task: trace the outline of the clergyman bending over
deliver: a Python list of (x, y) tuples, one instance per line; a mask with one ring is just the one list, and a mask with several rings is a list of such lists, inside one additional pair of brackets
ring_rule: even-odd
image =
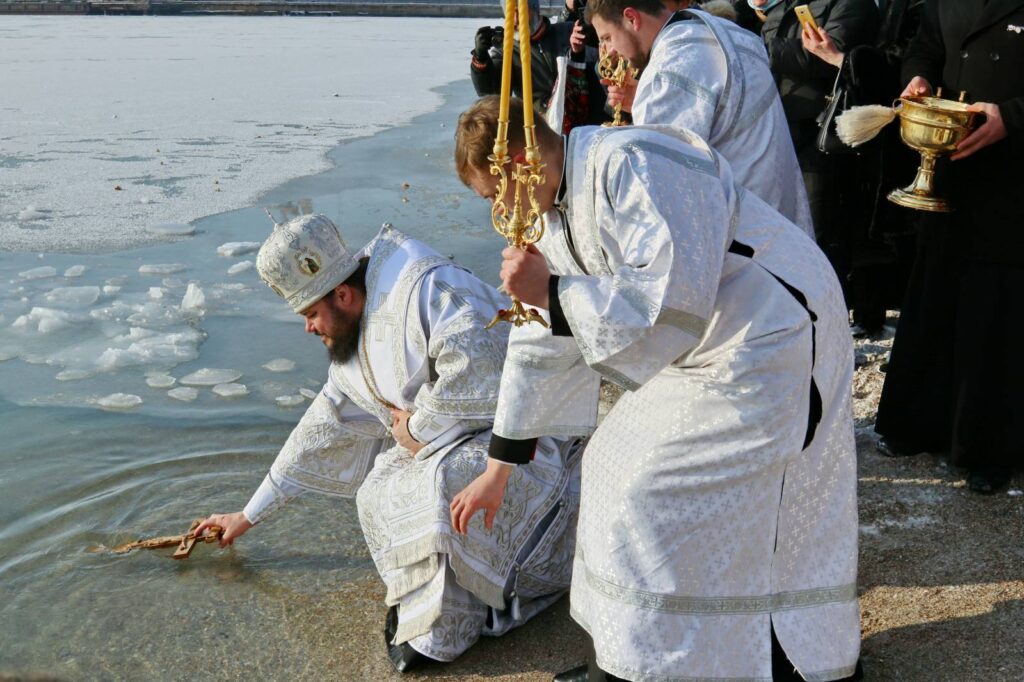
[[(484, 327), (506, 301), (495, 290), (433, 250), (387, 226), (357, 255), (346, 248), (335, 225), (324, 216), (310, 215), (277, 226), (256, 257), (259, 276), (305, 319), (306, 331), (321, 337), (331, 361), (327, 381), (285, 443), (266, 477), (242, 512), (210, 515), (199, 529), (215, 524), (224, 528), (223, 547), (308, 490), (356, 500), (360, 521), (370, 553), (387, 587), (386, 641), (391, 662), (403, 672), (428, 659), (447, 662), (457, 658), (483, 635), (498, 636), (530, 619), (561, 596), (569, 584), (578, 502), (578, 448), (569, 439), (541, 439), (529, 467), (512, 467), (487, 458), (509, 326)], [(454, 532), (448, 519), (452, 497), (486, 470), (507, 483), (507, 507), (472, 525), (466, 535)]]
[[(860, 635), (856, 582), (857, 550), (856, 457), (851, 402), (853, 353), (841, 288), (823, 252), (793, 224), (734, 181), (729, 163), (696, 134), (682, 129), (576, 127), (565, 139), (538, 121), (536, 134), (547, 170), (536, 196), (546, 229), (541, 240), (527, 251), (505, 249), (502, 279), (508, 292), (547, 314), (551, 330), (533, 324), (512, 330), (489, 455), (511, 462), (527, 462), (534, 438), (553, 433), (593, 433), (583, 457), (582, 494), (571, 593), (571, 614), (593, 639), (598, 668), (628, 680), (700, 679), (837, 680), (857, 675)], [(456, 135), (456, 165), (462, 179), (482, 196), (493, 200), (498, 189), (487, 160), (497, 129), (498, 98), (482, 99), (461, 116)], [(454, 525), (461, 531), (477, 511), (500, 505), (503, 482), (486, 473), (455, 498)], [(601, 379), (623, 386), (626, 392), (597, 427), (597, 405)], [(508, 129), (510, 155), (523, 153), (522, 103), (514, 100)], [(596, 671), (582, 669), (555, 679), (601, 679)]]
[(685, 128), (697, 133), (730, 162), (736, 180), (810, 235), (814, 235), (807, 195), (779, 94), (761, 40), (731, 21), (690, 9), (673, 12), (657, 0), (590, 0), (586, 12), (605, 50), (626, 58), (640, 72), (639, 81), (625, 87), (609, 86), (608, 103), (622, 102), (636, 125), (666, 125)]

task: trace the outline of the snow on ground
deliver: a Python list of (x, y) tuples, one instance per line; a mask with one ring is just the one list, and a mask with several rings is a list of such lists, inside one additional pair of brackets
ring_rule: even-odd
[(190, 234), (190, 220), (254, 203), (261, 193), (287, 180), (327, 168), (325, 153), (341, 140), (400, 125), (440, 105), (440, 97), (429, 90), (468, 75), (468, 54), (479, 19), (246, 17), (63, 17), (11, 16), (0, 24), (0, 181), (0, 250), (109, 251)]

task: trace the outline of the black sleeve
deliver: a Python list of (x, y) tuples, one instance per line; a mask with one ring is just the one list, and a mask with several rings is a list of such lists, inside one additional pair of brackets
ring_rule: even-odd
[(902, 66), (902, 84), (904, 88), (914, 76), (920, 76), (926, 79), (934, 89), (941, 85), (946, 53), (939, 22), (937, 2), (931, 2), (924, 5), (918, 31), (907, 49)]
[(549, 306), (549, 313), (551, 320), (551, 329), (554, 336), (572, 336), (572, 332), (568, 324), (561, 306), (558, 294), (558, 285), (559, 277), (556, 275), (550, 275), (548, 284)]
[(522, 440), (508, 439), (493, 433), (489, 446), (489, 457), (502, 462), (514, 464), (526, 464), (532, 461), (535, 452), (538, 439), (534, 438)]
[(501, 79), (501, 56), (494, 58), (489, 58), (483, 63), (477, 61), (474, 56), (471, 61), (471, 79), (477, 95), (481, 97), (500, 93)]

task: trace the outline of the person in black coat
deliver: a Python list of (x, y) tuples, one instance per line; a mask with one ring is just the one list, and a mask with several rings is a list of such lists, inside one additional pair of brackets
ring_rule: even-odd
[(830, 260), (845, 288), (849, 268), (850, 248), (845, 229), (836, 210), (836, 192), (842, 190), (842, 178), (836, 176), (837, 166), (833, 159), (819, 152), (816, 145), (818, 129), (817, 119), (826, 105), (826, 96), (831, 94), (838, 72), (837, 67), (818, 58), (805, 49), (802, 42), (802, 28), (793, 9), (797, 5), (808, 4), (818, 26), (828, 34), (839, 51), (845, 53), (857, 46), (875, 44), (880, 17), (874, 0), (751, 0), (748, 5), (759, 10), (764, 17), (761, 34), (768, 51), (772, 71), (775, 77), (806, 187), (817, 241)]
[(905, 95), (929, 94), (940, 85), (951, 98), (963, 91), (983, 117), (981, 125), (936, 170), (937, 191), (953, 203), (953, 213), (924, 215), (918, 237), (918, 251), (903, 307), (876, 422), (876, 431), (884, 437), (879, 448), (893, 455), (949, 449), (954, 463), (968, 468), (968, 487), (979, 492), (994, 492), (1007, 483), (1014, 467), (1024, 462), (1024, 439), (1018, 430), (1024, 421), (1024, 362), (1018, 349), (1024, 334), (1024, 202), (1024, 77), (1024, 0), (934, 0), (925, 6), (921, 27), (904, 60)]
[[(836, 214), (844, 225), (850, 251), (847, 291), (854, 324), (852, 330), (855, 338), (874, 336), (882, 332), (887, 309), (898, 308), (902, 300), (914, 254), (914, 228), (920, 213), (898, 206), (887, 200), (888, 191), (912, 178), (920, 159), (919, 155), (901, 143), (898, 125), (890, 125), (876, 140), (840, 155), (837, 163), (843, 166), (844, 191), (837, 193)], [(884, 5), (881, 28), (874, 45), (859, 45), (845, 54), (836, 48), (830, 36), (822, 30), (805, 32), (802, 36), (805, 49), (840, 70), (839, 85), (845, 90), (850, 106), (874, 104), (889, 106), (903, 89), (901, 67), (904, 54), (919, 28), (921, 12), (926, 0), (892, 0)]]

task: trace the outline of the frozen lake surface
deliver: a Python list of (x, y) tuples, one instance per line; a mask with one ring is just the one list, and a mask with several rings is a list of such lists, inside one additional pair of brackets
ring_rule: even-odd
[(494, 283), (502, 242), (489, 226), (489, 208), (460, 185), (451, 167), (451, 136), (457, 114), (474, 99), (466, 74), (468, 48), (478, 21), (290, 18), (8, 18), (0, 26), (0, 312), (0, 676), (19, 672), (68, 679), (185, 679), (199, 668), (181, 663), (198, 653), (216, 678), (323, 679), (344, 651), (323, 645), (339, 615), (331, 600), (374, 574), (351, 501), (309, 496), (276, 515), (224, 552), (204, 544), (185, 562), (172, 562), (167, 551), (119, 556), (88, 551), (141, 537), (182, 532), (193, 517), (242, 508), (326, 375), (327, 363), (321, 343), (303, 333), (302, 321), (256, 277), (253, 253), (277, 221), (310, 212), (323, 212), (341, 225), (350, 246), (365, 244), (384, 221), (427, 241)]
[(0, 246), (5, 249), (97, 251), (155, 242), (168, 234), (160, 225), (186, 223), (205, 215), (250, 205), (259, 194), (290, 178), (326, 169), (325, 153), (341, 139), (363, 136), (403, 123), (440, 105), (440, 97), (431, 89), (468, 75), (468, 54), (479, 20), (401, 18), (203, 17), (6, 17), (0, 23)]

